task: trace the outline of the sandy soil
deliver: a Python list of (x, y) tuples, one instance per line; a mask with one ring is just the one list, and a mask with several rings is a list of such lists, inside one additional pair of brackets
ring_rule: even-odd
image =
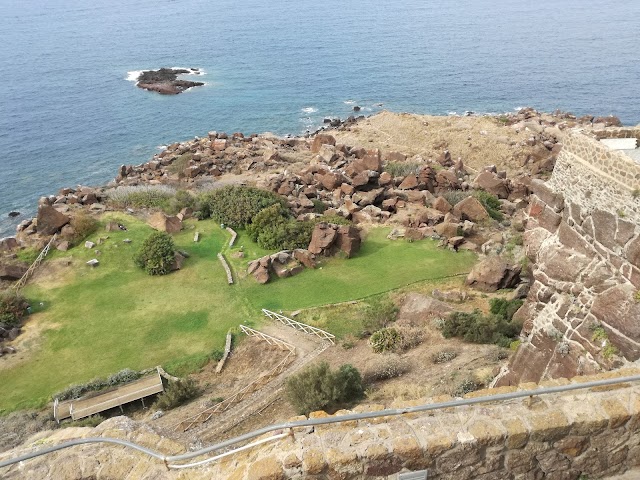
[(510, 175), (523, 171), (522, 164), (530, 151), (529, 147), (509, 144), (526, 141), (531, 132), (522, 131), (518, 132), (512, 127), (502, 125), (493, 117), (423, 116), (423, 115), (383, 112), (359, 122), (346, 130), (331, 132), (340, 143), (368, 148), (379, 148), (382, 152), (397, 151), (410, 156), (419, 155), (425, 160), (430, 159), (435, 160), (445, 149), (449, 150), (453, 159), (461, 158), (466, 166), (478, 170), (485, 166), (494, 164), (500, 169), (506, 170)]

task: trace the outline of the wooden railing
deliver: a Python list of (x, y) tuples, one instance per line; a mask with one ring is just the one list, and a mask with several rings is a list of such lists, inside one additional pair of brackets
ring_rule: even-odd
[(283, 349), (288, 351), (286, 357), (267, 373), (260, 375), (257, 379), (217, 404), (204, 410), (201, 412), (174, 425), (174, 429), (183, 431), (187, 431), (195, 426), (206, 422), (216, 414), (224, 412), (270, 382), (274, 378), (281, 374), (285, 369), (294, 359), (296, 355), (295, 347), (289, 343), (245, 326), (241, 324), (240, 328), (244, 333), (250, 336), (255, 336), (265, 341), (271, 345), (275, 345)]
[(33, 274), (34, 272), (44, 259), (48, 253), (52, 244), (55, 240), (57, 236), (55, 233), (40, 253), (36, 259), (22, 277), (12, 287), (16, 292), (20, 290), (26, 283)]
[(262, 312), (269, 318), (279, 321), (285, 325), (296, 329), (308, 334), (317, 336), (324, 340), (328, 340), (331, 344), (335, 344), (335, 335), (318, 328), (299, 322), (298, 322), (280, 314), (270, 311), (266, 309), (262, 309)]

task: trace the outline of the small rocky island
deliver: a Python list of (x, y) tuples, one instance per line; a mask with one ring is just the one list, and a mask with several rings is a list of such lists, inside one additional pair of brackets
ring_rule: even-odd
[(137, 86), (140, 88), (166, 95), (175, 95), (181, 93), (190, 88), (204, 85), (204, 83), (185, 80), (179, 80), (178, 76), (182, 74), (201, 74), (198, 68), (187, 69), (181, 69), (161, 68), (158, 70), (143, 71), (137, 79)]

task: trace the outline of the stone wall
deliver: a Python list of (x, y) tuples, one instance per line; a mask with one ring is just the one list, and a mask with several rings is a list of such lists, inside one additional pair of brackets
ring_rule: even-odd
[(532, 286), (524, 306), (517, 315), (524, 323), (522, 335), (524, 340), (508, 366), (497, 378), (496, 386), (563, 376), (568, 377), (611, 369), (640, 359), (640, 304), (636, 295), (640, 286), (640, 191), (633, 191), (640, 182), (640, 166), (621, 152), (612, 151), (591, 137), (575, 132), (568, 134), (549, 183), (534, 180), (524, 237), (525, 249), (532, 266)]
[[(204, 467), (180, 471), (167, 471), (160, 462), (119, 446), (85, 445), (23, 463), (0, 472), (4, 479), (41, 478), (111, 478), (279, 480), (287, 478), (344, 479), (384, 478), (402, 471), (428, 469), (431, 480), (504, 480), (557, 479), (602, 478), (640, 466), (640, 383), (613, 386), (420, 413), (296, 429), (288, 437), (228, 457)], [(65, 439), (95, 436), (107, 436), (130, 439), (169, 454), (183, 452), (184, 448), (159, 436), (149, 428), (121, 416), (107, 421), (94, 429), (69, 429), (37, 435), (22, 448), (0, 454), (0, 460), (29, 450), (31, 445), (41, 448)], [(535, 383), (470, 393), (467, 398), (535, 388)], [(578, 382), (640, 373), (638, 369), (573, 379)], [(412, 402), (397, 403), (394, 407), (450, 400), (449, 396)], [(565, 379), (543, 382), (544, 387), (571, 383)], [(368, 411), (383, 408), (379, 406), (365, 406), (353, 411)], [(325, 412), (315, 412), (311, 417), (325, 417)], [(341, 411), (336, 416), (351, 412)]]

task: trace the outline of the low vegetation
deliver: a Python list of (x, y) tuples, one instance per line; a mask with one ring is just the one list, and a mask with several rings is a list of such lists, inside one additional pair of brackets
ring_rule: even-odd
[(108, 202), (115, 207), (120, 208), (166, 208), (170, 201), (175, 196), (175, 189), (164, 185), (147, 185), (143, 186), (121, 186), (108, 192)]
[(73, 244), (78, 244), (90, 235), (96, 232), (99, 226), (98, 220), (85, 212), (80, 212), (71, 218), (71, 225), (74, 230)]
[(10, 329), (20, 325), (27, 312), (27, 308), (28, 304), (25, 298), (21, 295), (13, 290), (8, 290), (0, 293), (0, 329)]
[(369, 339), (369, 343), (375, 353), (391, 352), (400, 350), (402, 338), (399, 332), (394, 328), (383, 328), (373, 333)]
[(453, 312), (443, 321), (442, 332), (445, 338), (458, 337), (473, 343), (495, 344), (507, 348), (517, 336), (521, 329), (521, 325), (513, 321), (513, 315), (522, 304), (522, 300), (490, 299), (490, 313), (485, 315), (477, 309), (470, 313), (466, 312)]
[(485, 191), (481, 190), (477, 190), (473, 192), (473, 195), (485, 208), (490, 217), (495, 220), (500, 221), (504, 220), (504, 214), (500, 211), (501, 203), (497, 197)]
[(415, 162), (388, 162), (384, 167), (384, 171), (388, 172), (393, 177), (403, 177), (412, 174), (416, 175), (422, 164)]
[(234, 228), (244, 228), (252, 222), (253, 217), (264, 209), (273, 205), (283, 205), (283, 199), (274, 193), (253, 187), (230, 185), (201, 194), (198, 199), (197, 210), (198, 219), (212, 218), (218, 222)]
[(196, 382), (190, 378), (181, 380), (170, 382), (164, 392), (158, 396), (158, 398), (154, 405), (155, 408), (161, 410), (169, 410), (175, 408), (200, 395), (201, 391)]
[(289, 377), (286, 384), (286, 391), (289, 401), (299, 414), (308, 415), (311, 411), (324, 410), (331, 411), (339, 407), (362, 397), (364, 393), (360, 372), (353, 365), (345, 364), (334, 372), (325, 361), (318, 364), (309, 366), (300, 373)]
[(394, 378), (401, 376), (409, 371), (410, 369), (409, 363), (398, 355), (394, 354), (386, 354), (378, 357), (366, 368), (364, 375), (364, 379), (366, 383)]
[(309, 244), (315, 224), (307, 221), (298, 221), (292, 217), (289, 211), (280, 204), (275, 204), (262, 210), (252, 218), (251, 223), (247, 225), (246, 230), (250, 238), (262, 248), (269, 250), (290, 250), (298, 248), (306, 248)]
[(134, 256), (134, 263), (139, 267), (143, 269), (150, 275), (165, 275), (169, 273), (175, 257), (175, 245), (171, 236), (165, 232), (155, 232), (145, 239), (137, 253)]

